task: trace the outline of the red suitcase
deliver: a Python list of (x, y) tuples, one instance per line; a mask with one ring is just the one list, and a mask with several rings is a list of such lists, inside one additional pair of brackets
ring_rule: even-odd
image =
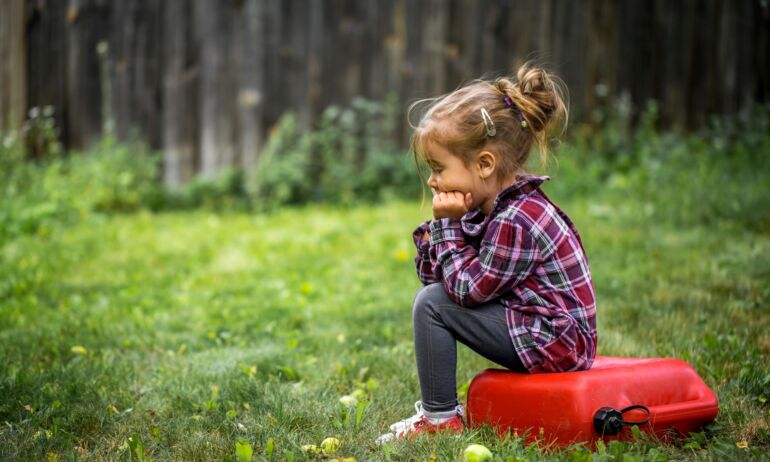
[[(488, 369), (478, 374), (469, 385), (467, 404), (468, 423), (472, 426), (489, 423), (502, 435), (509, 431), (527, 435), (528, 443), (540, 437), (546, 442), (562, 446), (583, 442), (594, 444), (600, 439), (628, 439), (632, 434), (628, 425), (621, 425), (622, 421), (642, 423), (640, 429), (663, 439), (696, 431), (716, 418), (718, 411), (717, 397), (704, 383), (693, 368), (685, 362), (677, 359), (608, 357), (597, 356), (591, 369), (586, 371), (543, 374), (526, 374), (494, 369)], [(635, 409), (619, 414), (632, 405)]]

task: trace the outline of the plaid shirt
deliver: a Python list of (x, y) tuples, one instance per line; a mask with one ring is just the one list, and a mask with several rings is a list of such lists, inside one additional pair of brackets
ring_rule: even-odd
[[(418, 251), (415, 261), (419, 279), (425, 284), (442, 282), (450, 298), (462, 306), (471, 307), (497, 298), (505, 307), (507, 322), (514, 349), (529, 372), (558, 372), (588, 369), (592, 364), (596, 350), (596, 312), (594, 290), (587, 259), (579, 234), (570, 218), (549, 199), (538, 186), (550, 178), (527, 175), (521, 177), (497, 196), (488, 218), (478, 210), (470, 211), (459, 220), (447, 218), (425, 222), (414, 231), (413, 238)], [(430, 237), (429, 241), (422, 238), (427, 230)]]

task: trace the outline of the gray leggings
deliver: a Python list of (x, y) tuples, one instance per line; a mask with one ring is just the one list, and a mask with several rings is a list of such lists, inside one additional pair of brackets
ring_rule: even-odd
[(482, 356), (510, 370), (524, 372), (525, 369), (514, 350), (512, 341), (509, 334), (503, 305), (495, 300), (476, 306), (468, 308), (460, 306), (450, 299), (441, 283), (434, 283), (421, 288), (416, 295), (413, 304), (413, 322), (415, 350), (423, 410), (431, 414), (453, 411), (458, 404), (456, 390), (456, 365), (457, 359), (456, 340), (461, 342)]

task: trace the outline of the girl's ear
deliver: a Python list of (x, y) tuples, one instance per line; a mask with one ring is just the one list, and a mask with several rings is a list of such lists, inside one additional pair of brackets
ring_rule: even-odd
[(482, 151), (477, 155), (476, 164), (480, 178), (485, 179), (489, 178), (494, 173), (496, 166), (496, 158), (494, 154), (488, 151)]

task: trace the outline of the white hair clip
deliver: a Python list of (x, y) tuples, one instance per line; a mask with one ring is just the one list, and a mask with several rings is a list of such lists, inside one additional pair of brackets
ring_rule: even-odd
[(486, 130), (486, 135), (493, 138), (496, 134), (496, 129), (491, 117), (485, 108), (482, 107), (480, 110), (481, 114)]

